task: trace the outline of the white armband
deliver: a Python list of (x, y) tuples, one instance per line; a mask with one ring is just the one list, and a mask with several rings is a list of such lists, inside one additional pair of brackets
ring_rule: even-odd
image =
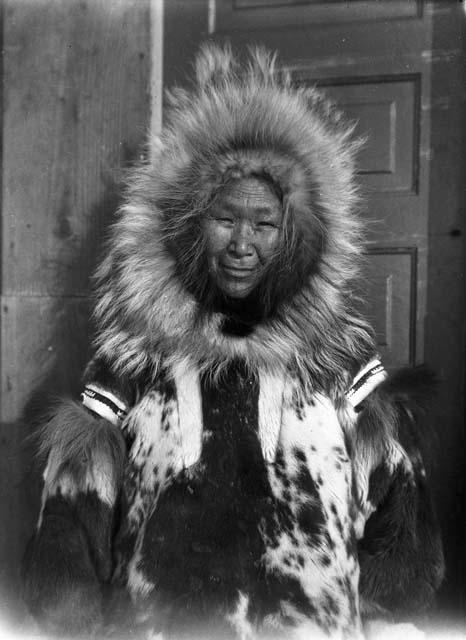
[(379, 359), (374, 359), (367, 364), (357, 375), (353, 381), (352, 385), (346, 393), (347, 400), (355, 408), (380, 384), (387, 378), (387, 373)]
[(81, 394), (82, 403), (87, 408), (110, 422), (116, 426), (119, 426), (127, 414), (127, 405), (111, 392), (93, 383), (86, 385), (84, 390)]

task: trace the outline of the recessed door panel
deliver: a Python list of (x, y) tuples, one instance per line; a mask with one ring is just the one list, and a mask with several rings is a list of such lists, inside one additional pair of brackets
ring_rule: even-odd
[[(365, 77), (352, 79), (348, 82), (336, 81), (320, 83), (329, 97), (343, 110), (348, 118), (356, 123), (355, 134), (363, 138), (365, 143), (358, 155), (358, 164), (361, 183), (371, 191), (378, 191), (400, 193), (416, 193), (418, 186), (420, 109), (419, 104), (419, 76), (414, 75), (408, 77), (392, 76), (381, 78)], [(295, 76), (299, 82), (308, 82), (305, 72), (301, 71)]]
[(415, 359), (416, 329), (416, 248), (377, 248), (370, 251), (368, 255), (361, 287), (365, 314), (375, 330), (377, 346), (382, 359), (387, 367), (395, 367), (407, 364), (413, 364)]
[(360, 0), (324, 0), (215, 0), (213, 7), (215, 11), (215, 21), (212, 31), (218, 32), (229, 31), (233, 29), (249, 30), (255, 28), (264, 28), (269, 27), (280, 28), (299, 25), (338, 22), (348, 23), (361, 21), (369, 22), (384, 18), (411, 18), (420, 15), (423, 5), (417, 0), (391, 0), (387, 2)]

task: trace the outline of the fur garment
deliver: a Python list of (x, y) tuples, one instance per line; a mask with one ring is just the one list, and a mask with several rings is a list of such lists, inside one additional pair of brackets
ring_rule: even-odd
[[(24, 563), (26, 599), (35, 615), (71, 632), (97, 628), (103, 614), (84, 595), (110, 585), (110, 596), (103, 606), (117, 635), (161, 633), (170, 638), (361, 638), (365, 616), (401, 617), (429, 607), (443, 574), (442, 551), (417, 438), (424, 419), (422, 395), (430, 395), (431, 381), (422, 369), (388, 378), (353, 405), (349, 391), (356, 376), (376, 355), (372, 330), (356, 310), (355, 292), (362, 246), (354, 163), (359, 141), (337, 111), (314, 89), (296, 87), (268, 53), (255, 49), (241, 64), (228, 49), (208, 45), (196, 59), (196, 81), (190, 90), (176, 88), (169, 96), (165, 128), (152, 163), (134, 169), (96, 281), (96, 354), (84, 376), (89, 388), (82, 407), (66, 404), (47, 417), (42, 448), (48, 455), (41, 518)], [(239, 310), (212, 295), (202, 230), (210, 205), (225, 184), (240, 177), (256, 177), (272, 183), (283, 205), (283, 240), (280, 252), (255, 294), (254, 312), (245, 304)], [(84, 613), (56, 620), (60, 590)], [(52, 562), (47, 561), (58, 537), (82, 553), (69, 553), (62, 542)], [(42, 599), (39, 586), (47, 580), (49, 587)]]
[[(336, 387), (343, 392), (349, 384), (347, 371), (357, 372), (361, 362), (367, 361), (374, 351), (370, 329), (353, 309), (354, 281), (361, 255), (361, 222), (355, 209), (358, 201), (354, 175), (354, 155), (360, 143), (351, 138), (353, 127), (343, 123), (341, 117), (314, 89), (296, 88), (286, 74), (279, 73), (273, 58), (261, 51), (253, 52), (248, 67), (241, 72), (230, 52), (206, 47), (197, 60), (197, 84), (191, 92), (178, 89), (172, 93), (160, 149), (153, 164), (136, 170), (129, 186), (127, 200), (114, 227), (107, 256), (98, 272), (96, 318), (99, 329), (96, 341), (97, 353), (119, 375), (139, 375), (148, 369), (156, 373), (161, 366), (190, 366), (211, 372), (240, 357), (254, 370), (260, 367), (274, 371), (291, 368), (317, 387)], [(301, 285), (291, 298), (283, 295), (272, 315), (258, 322), (250, 334), (239, 339), (222, 331), (227, 320), (225, 313), (206, 310), (191, 287), (191, 267), (202, 259), (201, 219), (214, 195), (231, 176), (265, 176), (279, 186), (287, 216), (292, 221), (293, 280)]]

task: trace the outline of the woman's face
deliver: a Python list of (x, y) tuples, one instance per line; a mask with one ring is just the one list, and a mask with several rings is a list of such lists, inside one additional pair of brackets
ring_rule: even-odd
[(217, 286), (226, 296), (237, 299), (245, 298), (259, 283), (266, 269), (274, 258), (281, 242), (283, 214), (281, 204), (273, 189), (265, 181), (255, 178), (243, 178), (228, 184), (217, 197), (204, 223), (207, 256), (210, 276)]

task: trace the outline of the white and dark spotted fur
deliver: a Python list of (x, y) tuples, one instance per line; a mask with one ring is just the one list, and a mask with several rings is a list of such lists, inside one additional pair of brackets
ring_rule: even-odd
[[(37, 530), (28, 547), (23, 568), (26, 599), (31, 610), (47, 629), (77, 633), (102, 628), (116, 636), (158, 634), (174, 638), (359, 638), (366, 617), (404, 618), (429, 606), (443, 573), (442, 551), (420, 455), (419, 438), (424, 393), (430, 394), (428, 375), (420, 370), (396, 374), (381, 384), (355, 411), (345, 394), (356, 374), (375, 353), (371, 330), (354, 309), (354, 287), (361, 247), (353, 162), (358, 143), (351, 139), (352, 130), (315, 90), (296, 88), (268, 54), (253, 51), (245, 67), (238, 64), (228, 49), (206, 47), (197, 58), (197, 82), (190, 92), (178, 88), (171, 95), (166, 127), (153, 163), (135, 170), (97, 278), (96, 356), (87, 369), (86, 380), (106, 389), (128, 407), (120, 429), (75, 403), (64, 403), (46, 417), (42, 448), (48, 455), (43, 504)], [(206, 303), (200, 222), (212, 198), (228, 177), (263, 176), (277, 185), (290, 222), (287, 249), (294, 262), (282, 275), (287, 284), (266, 314), (247, 322)]]

